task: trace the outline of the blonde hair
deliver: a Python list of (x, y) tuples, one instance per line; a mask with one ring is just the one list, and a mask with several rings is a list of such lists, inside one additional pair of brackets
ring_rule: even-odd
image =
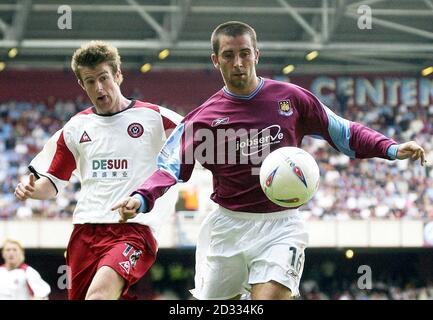
[(6, 244), (11, 243), (17, 245), (21, 250), (22, 251), (24, 252), (24, 249), (21, 243), (17, 240), (10, 238), (6, 238), (3, 242), (2, 247), (2, 251), (3, 249), (4, 248)]
[(17, 240), (9, 238), (6, 238), (3, 242), (2, 246), (2, 250), (1, 251), (3, 256), (4, 252), (4, 249), (7, 244), (15, 244), (20, 250), (22, 255), (22, 259), (21, 263), (24, 262), (25, 258), (25, 253), (24, 248), (21, 243)]
[[(94, 68), (98, 65), (102, 63), (107, 63), (111, 67), (113, 75), (120, 71), (121, 59), (119, 54), (117, 48), (108, 43), (101, 41), (91, 41), (84, 44), (78, 49), (74, 53), (72, 57), (71, 66), (72, 70), (81, 83), (82, 81), (79, 71), (80, 67), (87, 67)], [(123, 79), (122, 74), (120, 74), (119, 85), (122, 83)]]

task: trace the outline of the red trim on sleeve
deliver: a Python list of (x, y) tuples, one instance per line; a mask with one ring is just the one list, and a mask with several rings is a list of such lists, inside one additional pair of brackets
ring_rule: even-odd
[(67, 181), (69, 180), (73, 172), (76, 168), (76, 164), (74, 156), (66, 145), (64, 138), (63, 131), (62, 131), (59, 138), (57, 142), (57, 148), (53, 159), (48, 170), (48, 173), (62, 180)]
[(93, 113), (93, 108), (91, 107), (88, 108), (76, 114), (77, 115), (82, 115), (93, 114), (94, 112)]
[(27, 271), (28, 265), (27, 264), (23, 263), (19, 266), (19, 269), (21, 269), (25, 271), (26, 269)]
[(163, 123), (164, 129), (165, 130), (171, 130), (175, 128), (176, 128), (177, 125), (170, 119), (162, 115), (161, 115)]
[(164, 131), (174, 129), (177, 125), (170, 119), (164, 116), (161, 112), (159, 106), (152, 104), (147, 102), (137, 101), (135, 105), (135, 107), (148, 108), (153, 110), (157, 112), (161, 115), (162, 120), (164, 129)]
[(173, 129), (177, 126), (172, 120), (162, 114), (160, 109), (159, 106), (147, 102), (139, 101), (137, 99), (135, 106), (135, 107), (140, 108), (148, 108), (153, 110), (159, 113), (162, 119), (163, 127), (165, 133), (166, 131), (166, 136), (168, 137)]
[[(33, 296), (34, 296), (34, 292), (30, 286), (29, 281), (28, 283), (27, 275), (26, 277), (26, 285), (30, 295)], [(28, 267), (28, 265), (24, 263), (23, 263), (19, 266), (19, 270), (20, 269), (24, 270), (25, 273)]]
[(160, 110), (158, 106), (157, 105), (146, 102), (141, 101), (137, 100), (134, 106), (134, 107), (141, 108), (148, 108), (153, 110), (159, 113), (160, 113)]

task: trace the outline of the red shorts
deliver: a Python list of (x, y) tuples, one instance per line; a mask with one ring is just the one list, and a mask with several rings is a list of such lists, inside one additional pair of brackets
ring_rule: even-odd
[(130, 286), (137, 282), (148, 270), (154, 262), (156, 258), (157, 243), (149, 227), (144, 225), (129, 223), (125, 224), (79, 224), (75, 225), (68, 245), (66, 261), (70, 269), (70, 289), (68, 289), (68, 299), (73, 300), (80, 300), (85, 299), (86, 293), (97, 270), (103, 266), (108, 266), (115, 270), (124, 279), (126, 283), (122, 293), (122, 297), (127, 298), (127, 292)]

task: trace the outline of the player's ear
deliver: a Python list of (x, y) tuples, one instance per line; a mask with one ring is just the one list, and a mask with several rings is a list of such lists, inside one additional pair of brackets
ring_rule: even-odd
[(218, 57), (214, 54), (216, 53), (212, 53), (211, 58), (213, 64), (216, 69), (219, 69), (220, 67), (218, 60)]
[(79, 78), (77, 81), (81, 88), (85, 91), (86, 91), (86, 90), (83, 83)]
[(259, 49), (257, 47), (255, 50), (255, 64), (258, 64), (260, 53)]
[(114, 76), (114, 80), (116, 83), (117, 85), (118, 83), (119, 87), (123, 79), (123, 76), (119, 68), (115, 73)]

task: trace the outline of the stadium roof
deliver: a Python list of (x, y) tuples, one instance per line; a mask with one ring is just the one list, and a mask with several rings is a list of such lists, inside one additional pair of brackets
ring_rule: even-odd
[[(2, 0), (0, 6), (0, 60), (6, 61), (8, 67), (69, 68), (71, 53), (85, 41), (97, 39), (108, 40), (118, 47), (123, 58), (125, 68), (139, 68), (143, 63), (150, 62), (154, 68), (210, 68), (210, 33), (216, 25), (228, 20), (238, 20), (246, 22), (254, 26), (258, 34), (261, 53), (261, 68), (280, 72), (285, 65), (293, 64), (297, 74), (317, 72), (330, 73), (371, 72), (419, 72), (424, 66), (433, 65), (433, 0), (262, 0), (196, 0), (80, 0), (68, 1), (46, 0)], [(69, 30), (66, 20), (60, 20), (63, 29), (59, 28), (58, 21), (65, 16), (65, 4), (70, 6), (72, 19)], [(316, 49), (320, 55), (309, 63), (305, 58), (305, 54)], [(368, 22), (364, 17), (370, 7), (372, 19), (371, 29), (361, 29), (359, 25), (368, 27)], [(171, 54), (164, 60), (158, 60), (158, 53), (167, 47)], [(13, 59), (8, 57), (9, 48), (18, 47), (18, 55)]]

